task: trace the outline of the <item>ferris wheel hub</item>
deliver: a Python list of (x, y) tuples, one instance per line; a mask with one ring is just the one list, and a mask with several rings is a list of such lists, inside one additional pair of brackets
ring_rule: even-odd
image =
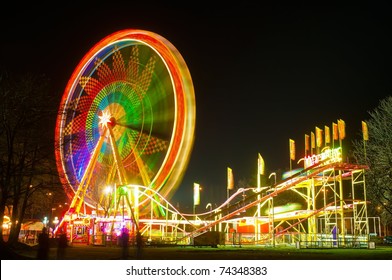
[(115, 117), (111, 116), (111, 114), (107, 112), (103, 111), (101, 116), (99, 116), (100, 121), (99, 122), (100, 125), (104, 127), (110, 126), (113, 127), (116, 125), (116, 121)]

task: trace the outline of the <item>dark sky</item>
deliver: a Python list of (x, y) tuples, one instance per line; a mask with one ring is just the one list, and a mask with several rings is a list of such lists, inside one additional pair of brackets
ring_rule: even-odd
[(51, 6), (20, 6), (4, 10), (0, 21), (2, 30), (0, 41), (0, 67), (15, 71), (33, 71), (47, 74), (56, 84), (60, 98), (67, 82), (76, 65), (92, 46), (111, 33), (125, 28), (140, 28), (158, 33), (170, 41), (184, 57), (192, 77), (196, 98), (196, 123), (195, 142), (188, 168), (177, 192), (172, 201), (191, 206), (193, 182), (203, 185), (202, 202), (203, 209), (208, 202), (219, 203), (226, 197), (226, 167), (232, 167), (237, 185), (240, 179), (255, 179), (258, 153), (265, 159), (267, 172), (289, 169), (289, 138), (296, 141), (298, 159), (303, 154), (304, 134), (315, 130), (315, 126), (323, 127), (342, 118), (346, 122), (347, 145), (354, 139), (360, 137), (361, 121), (369, 117), (368, 112), (375, 108), (380, 100), (391, 94), (391, 23), (390, 10), (386, 5), (378, 4), (345, 7), (339, 6), (276, 5), (266, 6), (248, 1), (212, 8), (208, 2), (185, 9), (178, 6), (168, 6), (156, 5), (150, 1), (146, 5), (113, 1), (104, 6), (72, 4)]

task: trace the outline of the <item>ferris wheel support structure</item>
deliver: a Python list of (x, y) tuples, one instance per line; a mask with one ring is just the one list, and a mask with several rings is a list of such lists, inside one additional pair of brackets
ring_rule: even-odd
[[(81, 208), (84, 201), (84, 197), (88, 188), (99, 153), (103, 143), (106, 137), (109, 136), (110, 141), (112, 148), (115, 166), (116, 168), (118, 177), (121, 185), (125, 185), (129, 183), (128, 182), (123, 164), (121, 160), (119, 155), (118, 150), (114, 136), (113, 131), (110, 124), (103, 124), (105, 127), (101, 136), (95, 148), (84, 175), (72, 201), (68, 210), (68, 215), (73, 214), (79, 214)], [(128, 196), (124, 194), (120, 194), (119, 199), (124, 196), (126, 200), (128, 205), (127, 209), (130, 216), (138, 229), (138, 221), (139, 217), (138, 204), (136, 201), (138, 199), (137, 192), (135, 193), (130, 201)], [(59, 224), (57, 228), (61, 228), (64, 218)], [(118, 200), (115, 214), (118, 210), (118, 206), (120, 203)], [(72, 216), (70, 219), (72, 220)]]

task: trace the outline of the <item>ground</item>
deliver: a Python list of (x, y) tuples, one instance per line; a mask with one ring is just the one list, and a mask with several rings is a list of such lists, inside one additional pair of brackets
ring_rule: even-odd
[[(373, 249), (363, 248), (351, 248), (307, 249), (300, 249), (290, 246), (269, 247), (251, 246), (231, 246), (218, 246), (218, 248), (185, 246), (183, 247), (144, 247), (142, 253), (142, 259), (149, 260), (244, 260), (253, 260), (257, 259), (272, 260), (392, 260), (392, 246), (380, 245)], [(117, 246), (106, 247), (102, 246), (80, 245), (74, 245), (66, 248), (64, 259), (73, 260), (113, 260), (122, 258), (122, 248)], [(36, 248), (27, 246), (19, 246), (12, 250), (1, 250), (1, 259), (36, 259)], [(136, 248), (130, 246), (129, 251), (128, 259), (136, 259)], [(57, 248), (53, 246), (50, 250), (49, 259), (57, 259)]]

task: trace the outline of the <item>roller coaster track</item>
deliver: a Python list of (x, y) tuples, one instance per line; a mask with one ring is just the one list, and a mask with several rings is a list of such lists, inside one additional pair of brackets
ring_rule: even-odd
[(346, 200), (337, 200), (336, 202), (334, 201), (329, 203), (323, 207), (313, 211), (305, 217), (296, 222), (292, 224), (286, 228), (280, 231), (275, 234), (276, 237), (280, 236), (287, 232), (289, 230), (293, 228), (297, 225), (302, 223), (311, 217), (314, 216), (318, 215), (319, 213), (327, 210), (328, 211), (333, 211), (328, 209), (329, 207), (338, 204), (340, 201), (347, 202), (345, 203), (350, 202), (354, 203), (358, 201), (353, 200), (349, 200), (345, 199)]
[[(196, 229), (181, 239), (189, 238), (193, 238), (209, 229), (214, 226), (233, 217), (234, 216), (271, 198), (289, 189), (294, 186), (315, 176), (321, 172), (333, 168), (343, 168), (347, 166), (346, 164), (338, 163), (332, 163), (323, 165), (323, 160), (293, 175), (271, 187), (269, 190), (273, 190), (266, 195), (261, 197), (260, 199), (257, 199), (257, 195), (261, 192), (256, 193), (248, 198), (248, 200), (256, 196), (256, 199), (251, 202), (230, 212), (222, 217), (216, 220)], [(305, 220), (309, 218), (310, 216), (315, 215), (322, 211), (327, 207), (331, 206), (334, 203), (331, 203), (317, 210), (316, 210), (311, 214), (303, 219)]]
[(329, 207), (335, 204), (336, 202), (332, 201), (334, 202), (332, 202), (328, 204), (323, 207), (313, 211), (308, 215), (304, 218), (298, 221), (297, 222), (292, 224), (288, 227), (280, 231), (275, 234), (275, 237), (277, 237), (284, 234), (284, 233), (293, 228), (297, 225), (300, 224), (306, 220), (313, 216), (315, 216), (321, 212), (325, 210)]

